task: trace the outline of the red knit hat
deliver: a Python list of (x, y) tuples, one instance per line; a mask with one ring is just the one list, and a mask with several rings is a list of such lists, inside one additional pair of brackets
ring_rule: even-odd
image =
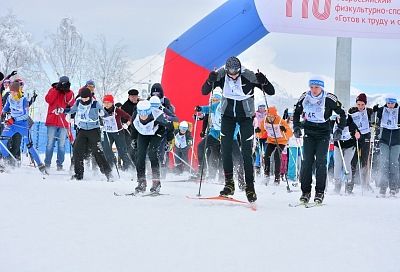
[(362, 93), (358, 95), (356, 99), (356, 103), (357, 101), (361, 101), (365, 103), (366, 105), (367, 103), (367, 97), (365, 93)]
[(103, 103), (108, 102), (115, 104), (114, 103), (114, 97), (111, 95), (105, 95), (103, 99)]

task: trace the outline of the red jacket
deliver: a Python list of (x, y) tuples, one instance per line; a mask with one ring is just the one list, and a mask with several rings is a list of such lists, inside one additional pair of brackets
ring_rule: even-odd
[(65, 109), (68, 106), (72, 107), (75, 103), (74, 94), (72, 90), (70, 90), (67, 92), (58, 91), (57, 89), (51, 88), (45, 97), (45, 101), (49, 104), (48, 109), (45, 126), (49, 126), (64, 127), (68, 128), (69, 124), (65, 119), (65, 114), (61, 114), (57, 115), (52, 112), (57, 108), (61, 108)]

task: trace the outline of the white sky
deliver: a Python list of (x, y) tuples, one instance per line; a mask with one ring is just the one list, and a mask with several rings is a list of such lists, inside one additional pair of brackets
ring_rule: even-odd
[[(110, 41), (121, 42), (127, 46), (129, 57), (133, 59), (139, 59), (162, 52), (168, 44), (208, 14), (225, 2), (225, 0), (188, 0), (142, 1), (116, 0), (111, 1), (77, 0), (62, 1), (46, 0), (16, 0), (3, 2), (0, 14), (4, 15), (6, 11), (11, 9), (24, 23), (26, 30), (32, 33), (35, 41), (44, 41), (48, 33), (54, 33), (62, 17), (71, 17), (78, 29), (86, 39), (92, 39), (101, 33)], [(259, 63), (269, 62), (278, 67), (293, 72), (308, 72), (334, 77), (335, 65), (335, 38), (283, 34), (274, 33), (268, 35), (256, 46), (246, 50), (246, 60), (253, 55), (260, 57), (260, 52), (255, 52), (255, 48), (265, 50), (265, 59)], [(352, 85), (368, 92), (393, 92), (400, 93), (399, 65), (400, 61), (400, 40), (381, 40), (353, 39), (352, 72)]]

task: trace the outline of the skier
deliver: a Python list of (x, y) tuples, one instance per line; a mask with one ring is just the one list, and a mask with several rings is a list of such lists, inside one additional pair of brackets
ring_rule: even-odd
[(163, 136), (166, 131), (168, 147), (172, 147), (171, 142), (174, 136), (172, 124), (166, 120), (161, 110), (157, 109), (152, 109), (149, 100), (139, 101), (137, 105), (137, 112), (136, 116), (133, 116), (133, 139), (137, 139), (137, 160), (136, 164), (138, 185), (135, 189), (136, 193), (145, 192), (147, 185), (145, 167), (146, 161), (146, 155), (147, 153), (150, 160), (152, 172), (152, 185), (150, 192), (158, 194), (161, 188), (160, 175), (160, 166), (157, 154)]
[[(352, 176), (351, 162), (354, 155), (355, 150), (356, 142), (360, 137), (360, 132), (359, 132), (356, 124), (354, 123), (351, 115), (348, 115), (346, 119), (346, 125), (343, 130), (339, 141), (334, 141), (334, 173), (335, 193), (339, 194), (342, 186), (343, 180), (343, 172), (345, 173), (344, 177), (345, 183), (345, 191), (351, 194), (353, 189), (353, 185), (350, 181)], [(340, 122), (340, 117), (337, 117), (333, 129), (333, 134), (338, 129), (338, 125)]]
[[(203, 106), (196, 106), (195, 109), (196, 112), (204, 114), (203, 123), (203, 130), (201, 134), (205, 137), (199, 142), (198, 147), (198, 155), (199, 169), (204, 168), (200, 171), (204, 171), (206, 164), (202, 161), (206, 158), (203, 156), (207, 156), (208, 168), (208, 178), (214, 178), (217, 172), (219, 163), (220, 153), (220, 141), (221, 119), (221, 104), (220, 102), (223, 95), (219, 92), (214, 92), (210, 98), (211, 100), (211, 109), (209, 105)], [(208, 125), (208, 119), (212, 122)], [(198, 177), (202, 174), (198, 173)], [(207, 117), (211, 114), (210, 118)]]
[(268, 135), (266, 131), (263, 126), (259, 124), (265, 119), (266, 113), (266, 106), (265, 102), (261, 102), (260, 104), (259, 102), (257, 109), (253, 123), (255, 123), (253, 125), (255, 129), (256, 137), (255, 156), (255, 160), (254, 164), (257, 176), (258, 174), (259, 176), (261, 172), (262, 160), (262, 159), (265, 153), (266, 147), (266, 140)]
[(191, 147), (193, 143), (193, 139), (191, 133), (189, 129), (189, 124), (185, 121), (181, 121), (178, 128), (174, 133), (175, 135), (175, 142), (174, 140), (175, 146), (175, 154), (180, 157), (175, 159), (176, 163), (177, 171), (178, 174), (182, 174), (185, 169), (186, 169), (186, 165), (178, 158), (180, 158), (186, 162), (187, 164), (188, 160), (188, 151), (190, 147)]
[(380, 177), (380, 196), (384, 197), (386, 194), (388, 186), (390, 190), (389, 192), (391, 196), (395, 196), (399, 191), (400, 186), (399, 169), (400, 143), (400, 112), (398, 102), (396, 96), (391, 95), (386, 98), (386, 105), (379, 108), (377, 113), (378, 123), (381, 129), (380, 140), (379, 142), (380, 146), (380, 153), (379, 157), (381, 174)]
[(84, 164), (83, 162), (88, 146), (90, 151), (101, 171), (106, 177), (108, 182), (112, 181), (111, 169), (105, 157), (101, 143), (101, 136), (99, 116), (104, 116), (104, 111), (100, 102), (93, 99), (91, 90), (88, 88), (81, 88), (80, 96), (71, 108), (58, 108), (56, 112), (58, 114), (64, 113), (69, 114), (75, 114), (75, 123), (78, 129), (76, 138), (74, 144), (73, 154), (74, 160), (74, 169), (75, 173), (72, 177), (72, 179), (81, 180), (83, 179), (84, 171)]
[(164, 95), (164, 91), (162, 85), (159, 83), (154, 83), (151, 88), (150, 93), (150, 97), (153, 96), (158, 96), (160, 99), (163, 107), (164, 107), (173, 113), (175, 112), (175, 109), (170, 100)]
[(275, 161), (275, 165), (274, 169), (275, 173), (275, 179), (274, 181), (275, 185), (279, 185), (280, 181), (280, 167), (282, 158), (282, 152), (285, 148), (288, 142), (288, 139), (293, 136), (292, 130), (289, 126), (285, 120), (284, 120), (278, 115), (276, 107), (272, 106), (268, 108), (266, 118), (261, 122), (261, 126), (264, 126), (265, 130), (266, 130), (268, 135), (267, 139), (267, 143), (264, 160), (265, 177), (269, 179), (270, 173), (270, 159), (273, 152), (275, 151), (274, 159)]
[(273, 85), (269, 82), (265, 75), (259, 72), (255, 74), (251, 71), (244, 68), (243, 70), (239, 59), (235, 57), (230, 57), (227, 60), (224, 68), (210, 73), (208, 78), (202, 87), (202, 94), (206, 95), (213, 91), (215, 88), (220, 87), (223, 91), (222, 103), (221, 110), (222, 114), (221, 127), (221, 143), (225, 181), (225, 186), (220, 193), (223, 196), (233, 195), (235, 188), (233, 177), (232, 142), (236, 123), (240, 125), (241, 147), (241, 152), (243, 157), (244, 163), (246, 187), (246, 195), (249, 202), (255, 202), (257, 198), (254, 187), (254, 172), (252, 156), (252, 147), (254, 134), (253, 119), (255, 113), (254, 102), (254, 88), (257, 87), (268, 94), (272, 96), (275, 92)]
[[(121, 109), (127, 113), (131, 116), (137, 115), (136, 114), (136, 110), (137, 104), (139, 101), (139, 91), (135, 89), (132, 89), (128, 91), (128, 98), (126, 102), (122, 105)], [(136, 161), (136, 156), (137, 144), (135, 139), (134, 141), (132, 137), (133, 129), (132, 124), (128, 126), (128, 129), (124, 130), (125, 139), (127, 148), (128, 148), (128, 154), (135, 165)], [(122, 118), (121, 122), (125, 123), (130, 120), (128, 120)]]
[(55, 114), (56, 108), (61, 108), (72, 107), (75, 102), (74, 98), (74, 94), (72, 90), (70, 90), (70, 84), (68, 76), (62, 76), (59, 80), (58, 84), (50, 89), (45, 97), (45, 100), (48, 104), (48, 108), (46, 120), (47, 134), (47, 141), (45, 159), (44, 161), (46, 168), (50, 168), (53, 154), (55, 141), (57, 141), (58, 146), (57, 149), (57, 158), (56, 163), (57, 167), (57, 171), (61, 171), (63, 168), (63, 164), (65, 156), (65, 142), (70, 123), (65, 120), (65, 114)]
[[(300, 202), (308, 203), (311, 197), (312, 169), (314, 162), (316, 163), (316, 182), (314, 202), (319, 203), (323, 202), (327, 175), (327, 153), (329, 145), (330, 135), (331, 129), (329, 120), (333, 110), (340, 116), (340, 122), (333, 136), (333, 140), (339, 140), (346, 123), (345, 111), (341, 107), (342, 105), (335, 95), (324, 90), (324, 82), (322, 78), (316, 76), (309, 79), (309, 84), (310, 90), (303, 93), (295, 106), (294, 117), (294, 135), (299, 139), (302, 135), (301, 128), (304, 127), (304, 156), (301, 168), (301, 172), (300, 178), (302, 194), (300, 198)], [(303, 125), (300, 121), (300, 116), (303, 116), (304, 121)]]
[[(14, 81), (10, 86), (10, 94), (2, 111), (2, 116), (5, 121), (6, 126), (3, 131), (1, 135), (2, 139), (0, 143), (0, 151), (3, 159), (8, 159), (10, 156), (13, 157), (11, 152), (7, 149), (7, 140), (13, 136), (14, 134), (18, 133), (22, 136), (27, 147), (29, 152), (36, 163), (39, 169), (43, 174), (47, 174), (45, 168), (45, 167), (33, 146), (33, 144), (29, 136), (28, 119), (28, 101), (23, 95), (18, 81)], [(0, 168), (4, 169), (5, 165), (0, 165)]]
[[(301, 159), (299, 159), (299, 155), (301, 155), (301, 153), (300, 149), (302, 149), (302, 138), (298, 139), (293, 135), (288, 139), (288, 169), (287, 176), (288, 180), (293, 184), (291, 185), (295, 187), (298, 185), (298, 181), (299, 175), (298, 166), (300, 165)], [(287, 122), (292, 131), (293, 131), (293, 109), (288, 109), (288, 117)]]
[(349, 109), (349, 114), (351, 114), (353, 120), (361, 134), (361, 136), (358, 140), (358, 146), (356, 143), (356, 151), (354, 155), (351, 163), (352, 173), (352, 178), (347, 189), (350, 193), (354, 185), (356, 174), (357, 165), (360, 158), (360, 163), (361, 169), (358, 170), (361, 171), (361, 178), (360, 182), (363, 187), (366, 181), (367, 175), (367, 167), (369, 156), (370, 149), (371, 131), (371, 118), (373, 113), (373, 109), (366, 107), (367, 102), (367, 98), (366, 94), (362, 93), (357, 96), (356, 101), (356, 106)]
[[(116, 161), (112, 148), (114, 142), (118, 151), (118, 155), (121, 159), (123, 163), (122, 170), (126, 171), (133, 167), (133, 164), (127, 153), (127, 148), (125, 140), (125, 136), (123, 130), (128, 128), (131, 123), (131, 116), (127, 113), (121, 109), (114, 107), (114, 97), (111, 95), (105, 95), (103, 98), (103, 102), (105, 114), (102, 118), (104, 124), (103, 129), (103, 142), (104, 153), (108, 162)], [(124, 123), (120, 120), (123, 118), (128, 121)]]

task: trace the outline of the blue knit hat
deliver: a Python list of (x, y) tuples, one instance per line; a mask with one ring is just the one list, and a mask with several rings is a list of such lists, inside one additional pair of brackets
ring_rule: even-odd
[(386, 100), (386, 103), (397, 103), (397, 99), (394, 95), (391, 95), (387, 96), (385, 100)]
[(324, 89), (324, 81), (321, 77), (317, 76), (314, 76), (310, 78), (309, 83), (309, 87), (313, 86), (317, 86), (322, 88), (320, 89)]

